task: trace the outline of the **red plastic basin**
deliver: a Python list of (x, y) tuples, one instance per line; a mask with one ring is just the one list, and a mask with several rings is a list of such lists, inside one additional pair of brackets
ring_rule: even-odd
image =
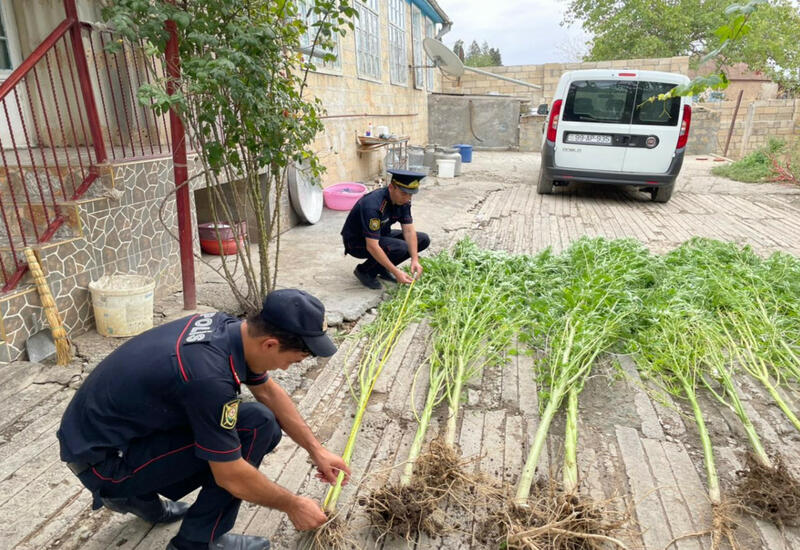
[[(220, 248), (220, 244), (216, 239), (212, 240), (200, 239), (200, 246), (204, 253), (216, 255), (228, 255), (235, 254), (238, 249), (236, 241), (232, 239), (223, 239), (221, 242), (222, 246)], [(241, 244), (244, 245), (243, 239)]]

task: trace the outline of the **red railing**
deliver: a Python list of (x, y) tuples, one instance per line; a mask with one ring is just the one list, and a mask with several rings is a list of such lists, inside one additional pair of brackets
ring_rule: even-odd
[[(119, 41), (111, 31), (78, 21), (74, 0), (64, 0), (66, 18), (0, 86), (0, 271), (4, 292), (14, 288), (27, 270), (21, 253), (25, 247), (51, 240), (65, 221), (62, 204), (83, 196), (108, 162), (170, 154), (167, 120), (137, 101), (137, 91), (140, 86), (162, 76), (165, 72), (162, 61), (145, 56), (142, 45)], [(108, 46), (114, 42), (113, 52)]]

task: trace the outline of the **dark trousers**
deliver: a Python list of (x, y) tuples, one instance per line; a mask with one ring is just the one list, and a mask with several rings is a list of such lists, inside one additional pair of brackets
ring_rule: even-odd
[[(201, 486), (201, 490), (183, 520), (179, 533), (182, 538), (196, 542), (207, 543), (230, 531), (234, 524), (241, 502), (216, 484), (207, 461), (197, 458), (194, 452), (194, 438), (190, 429), (159, 433), (147, 438), (132, 441), (124, 456), (113, 456), (81, 473), (78, 477), (97, 498), (142, 497), (148, 499), (158, 494), (176, 501)], [(264, 456), (276, 447), (281, 438), (281, 430), (272, 412), (262, 404), (250, 402), (241, 404), (236, 427), (242, 447), (242, 457), (255, 467), (259, 466)]]
[[(395, 267), (411, 257), (408, 250), (408, 245), (403, 238), (402, 230), (392, 230), (389, 235), (379, 237), (379, 245)], [(364, 238), (357, 242), (344, 242), (345, 248), (345, 253), (357, 258), (366, 260), (357, 267), (361, 272), (376, 276), (382, 267), (371, 255), (366, 248), (366, 242)], [(425, 233), (421, 232), (417, 232), (417, 251), (421, 252), (430, 246), (430, 237)]]

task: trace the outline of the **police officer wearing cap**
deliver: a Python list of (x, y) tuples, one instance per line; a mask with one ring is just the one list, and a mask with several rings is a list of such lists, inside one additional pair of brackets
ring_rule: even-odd
[[(263, 457), (277, 446), (283, 431), (307, 451), (318, 470), (317, 478), (334, 484), (339, 472), (351, 473), (343, 460), (320, 444), (298, 412), (287, 393), (267, 373), (286, 368), (310, 355), (330, 357), (337, 349), (326, 333), (324, 307), (318, 299), (298, 289), (272, 291), (264, 300), (262, 309), (242, 321), (223, 313), (204, 313), (159, 326), (126, 342), (104, 360), (88, 376), (67, 407), (58, 434), (62, 459), (94, 496), (94, 509), (104, 506), (116, 512), (131, 513), (155, 524), (183, 520), (178, 533), (168, 544), (167, 550), (268, 550), (270, 541), (262, 537), (230, 534), (242, 500), (283, 511), (299, 531), (315, 528), (326, 522), (326, 516), (316, 501), (290, 492), (268, 479), (258, 469)], [(246, 384), (257, 402), (242, 402), (241, 385)], [(200, 491), (194, 503), (177, 502), (199, 486)]]
[[(419, 262), (418, 253), (426, 249), (430, 243), (429, 235), (415, 230), (411, 213), (411, 196), (417, 193), (425, 174), (397, 169), (388, 171), (391, 175), (391, 180), (387, 187), (375, 190), (362, 196), (350, 211), (341, 232), (346, 253), (365, 261), (355, 268), (354, 274), (361, 283), (371, 289), (381, 289), (378, 277), (392, 282), (411, 283), (413, 278), (395, 266), (411, 257), (410, 272), (415, 279), (424, 270)], [(390, 226), (399, 221), (402, 230), (392, 230)]]

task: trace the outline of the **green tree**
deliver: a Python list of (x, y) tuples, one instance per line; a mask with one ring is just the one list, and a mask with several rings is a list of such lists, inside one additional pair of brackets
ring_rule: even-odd
[(470, 45), (468, 51), (465, 61), (472, 60), (476, 60), (480, 58), (482, 54), (481, 49), (479, 45), (476, 40), (473, 40)]
[(463, 62), (465, 58), (464, 48), (464, 44), (463, 40), (458, 39), (454, 44), (453, 49), (454, 53), (458, 56), (461, 61)]
[(475, 67), (497, 66), (502, 65), (501, 56), (499, 49), (491, 48), (485, 40), (480, 46), (474, 39), (470, 45), (466, 56), (463, 60), (465, 65)]
[[(753, 70), (761, 71), (786, 88), (796, 90), (800, 87), (800, 41), (796, 39), (800, 25), (800, 9), (790, 0), (762, 0), (730, 5), (730, 0), (684, 0), (660, 1), (632, 0), (624, 2), (613, 0), (570, 0), (564, 20), (565, 24), (580, 23), (585, 30), (594, 36), (587, 60), (593, 61), (689, 55), (696, 61), (708, 54), (722, 67), (743, 61)], [(724, 28), (731, 29), (731, 33), (725, 34)]]
[(342, 35), (351, 27), (355, 11), (348, 0), (307, 0), (300, 2), (261, 0), (199, 0), (172, 2), (165, 0), (105, 0), (103, 16), (117, 32), (134, 43), (144, 39), (148, 55), (163, 57), (169, 36), (165, 22), (175, 21), (180, 41), (181, 74), (175, 95), (167, 95), (167, 80), (154, 70), (155, 84), (142, 86), (138, 92), (140, 102), (162, 113), (174, 108), (182, 119), (203, 167), (202, 176), (209, 194), (213, 219), (217, 223), (232, 224), (252, 214), (256, 220), (258, 258), (252, 258), (249, 246), (240, 247), (237, 256), (223, 257), (221, 272), (243, 310), (259, 309), (264, 295), (275, 287), (280, 243), (280, 207), (287, 167), (302, 161), (315, 176), (324, 169), (310, 148), (315, 137), (323, 128), (321, 101), (305, 92), (307, 74), (318, 60), (333, 61), (336, 34)]
[(502, 66), (502, 58), (499, 49), (495, 48), (489, 48), (489, 54), (491, 61), (491, 66)]

